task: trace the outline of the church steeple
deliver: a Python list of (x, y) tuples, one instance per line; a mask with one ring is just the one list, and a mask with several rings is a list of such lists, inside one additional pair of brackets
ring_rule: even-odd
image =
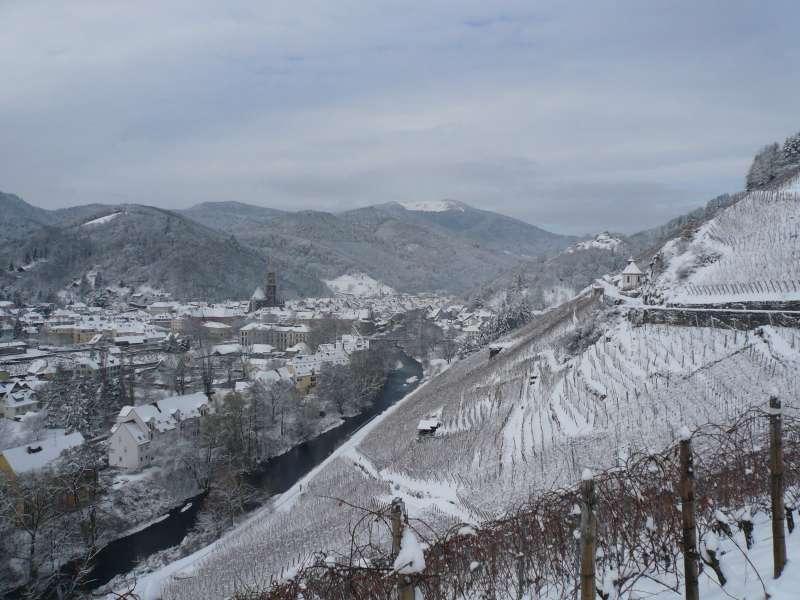
[(264, 308), (281, 306), (278, 300), (277, 285), (277, 276), (275, 270), (273, 269), (271, 257), (269, 257), (267, 265), (267, 271), (264, 286), (256, 289), (250, 301), (249, 311), (252, 312)]
[(266, 306), (278, 306), (277, 295), (277, 281), (276, 272), (273, 270), (271, 257), (269, 257), (268, 262), (265, 286), (264, 290)]

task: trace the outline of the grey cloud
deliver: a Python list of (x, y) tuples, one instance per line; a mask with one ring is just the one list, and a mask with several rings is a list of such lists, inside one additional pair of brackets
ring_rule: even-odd
[(793, 75), (800, 56), (800, 43), (793, 30), (800, 8), (787, 0), (758, 6), (745, 1), (646, 3), (632, 1), (613, 3), (502, 2), (362, 3), (352, 1), (297, 3), (203, 2), (188, 0), (166, 4), (3, 3), (0, 7), (0, 133), (0, 187), (47, 208), (82, 202), (146, 201), (171, 208), (206, 200), (236, 200), (287, 208), (339, 209), (384, 201), (451, 197), (565, 232), (580, 233), (601, 228), (629, 231), (659, 223), (722, 192), (739, 189), (749, 159), (759, 146), (798, 130), (796, 103), (800, 81)]

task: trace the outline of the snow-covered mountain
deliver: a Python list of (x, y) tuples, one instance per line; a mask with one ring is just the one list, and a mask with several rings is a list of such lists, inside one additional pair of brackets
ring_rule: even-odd
[(399, 291), (431, 291), (462, 292), (514, 266), (526, 257), (555, 254), (568, 246), (574, 239), (550, 233), (529, 224), (495, 213), (479, 210), (455, 201), (399, 204), (393, 203), (371, 206), (338, 213), (314, 211), (284, 212), (235, 203), (202, 204), (182, 212), (187, 216), (230, 235), (265, 255), (278, 256), (295, 271), (302, 271), (318, 281), (329, 281), (353, 273), (362, 273)]
[[(177, 297), (188, 298), (221, 299), (228, 297), (247, 298), (263, 279), (266, 263), (260, 254), (231, 238), (173, 212), (139, 205), (95, 207), (83, 214), (52, 214), (44, 210), (50, 224), (32, 227), (22, 239), (0, 244), (0, 259), (4, 265), (16, 265), (14, 272), (4, 267), (0, 272), (0, 292), (9, 297), (14, 289), (28, 294), (31, 300), (52, 298), (60, 291), (90, 273), (100, 273), (105, 286), (134, 288), (145, 286), (171, 292)], [(287, 283), (314, 292), (313, 284), (290, 279), (293, 273), (286, 273)], [(35, 268), (20, 270), (34, 256), (47, 258), (35, 263)], [(325, 287), (319, 282), (316, 291), (322, 291)]]
[[(336, 213), (315, 211), (288, 212), (232, 202), (206, 203), (184, 211), (168, 211), (136, 205), (120, 206), (93, 205), (50, 211), (31, 206), (15, 195), (0, 195), (0, 294), (10, 297), (17, 290), (33, 299), (51, 297), (71, 281), (79, 280), (89, 271), (98, 267), (110, 280), (162, 289), (182, 299), (205, 293), (208, 300), (248, 296), (263, 279), (268, 256), (278, 271), (281, 295), (321, 295), (335, 291), (325, 283), (357, 273), (398, 291), (427, 291), (462, 292), (519, 263), (526, 256), (554, 254), (570, 245), (572, 238), (546, 232), (527, 223), (451, 201), (423, 204), (426, 208), (451, 207), (441, 211), (408, 210), (395, 203)], [(53, 261), (38, 274), (12, 273), (6, 265), (23, 266), (34, 252), (57, 247), (66, 258)], [(153, 257), (153, 269), (140, 268), (139, 256)], [(201, 248), (190, 256), (184, 252), (190, 248)], [(164, 249), (156, 256), (151, 255), (154, 248)]]
[(465, 211), (466, 205), (450, 200), (442, 200), (438, 201), (427, 201), (399, 203), (403, 208), (410, 211), (425, 212), (443, 212), (452, 210), (461, 212)]

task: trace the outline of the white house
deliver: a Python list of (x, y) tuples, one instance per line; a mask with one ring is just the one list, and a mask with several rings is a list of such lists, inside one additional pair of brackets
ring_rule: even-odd
[(152, 444), (153, 440), (164, 437), (183, 435), (196, 435), (199, 429), (199, 419), (209, 414), (211, 410), (211, 404), (204, 392), (186, 395), (166, 398), (151, 404), (122, 408), (111, 431), (108, 460), (109, 466), (134, 470), (147, 466), (153, 462), (155, 452)]
[(630, 258), (626, 267), (622, 273), (621, 289), (626, 290), (630, 290), (639, 287), (642, 283), (644, 278), (644, 274), (636, 264), (633, 258)]
[(338, 342), (334, 344), (320, 344), (316, 353), (310, 355), (300, 356), (296, 356), (290, 360), (288, 364), (293, 367), (305, 367), (318, 372), (322, 369), (323, 365), (347, 365), (349, 362), (349, 355), (342, 344)]
[(18, 387), (8, 391), (4, 394), (0, 394), (0, 415), (8, 419), (14, 419), (23, 415), (28, 412), (35, 412), (38, 408), (39, 404), (34, 391), (28, 388)]

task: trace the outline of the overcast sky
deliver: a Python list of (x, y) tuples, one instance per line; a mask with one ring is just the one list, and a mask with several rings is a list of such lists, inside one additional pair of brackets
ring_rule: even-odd
[(180, 209), (202, 201), (234, 200), (284, 209), (310, 208), (334, 211), (374, 203), (454, 198), (561, 232), (632, 231), (658, 224), (725, 191), (739, 190), (751, 157), (760, 146), (800, 130), (800, 35), (800, 3), (795, 1), (587, 2), (414, 1), (163, 1), (153, 2), (0, 0), (0, 189), (47, 208), (94, 202), (135, 202)]

